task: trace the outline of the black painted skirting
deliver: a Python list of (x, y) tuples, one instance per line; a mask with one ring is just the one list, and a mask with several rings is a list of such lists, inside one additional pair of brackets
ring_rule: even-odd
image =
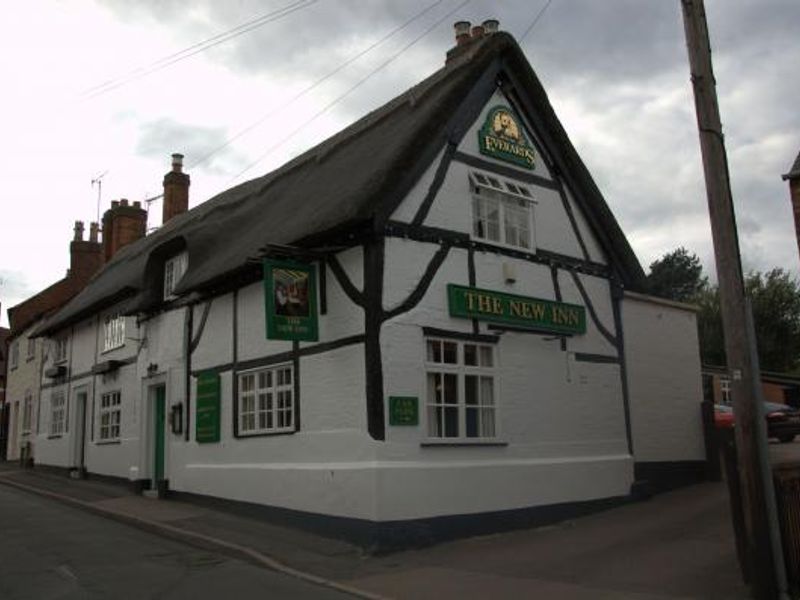
[(635, 462), (634, 467), (635, 485), (640, 493), (649, 494), (661, 492), (703, 482), (708, 480), (708, 466), (705, 460), (697, 460), (694, 461)]
[(235, 514), (308, 531), (322, 536), (346, 540), (360, 547), (370, 554), (382, 554), (414, 548), (419, 548), (454, 539), (546, 525), (608, 509), (629, 502), (630, 496), (623, 496), (586, 501), (465, 515), (457, 515), (411, 520), (376, 522), (360, 519), (325, 515), (171, 490), (167, 497), (231, 512)]

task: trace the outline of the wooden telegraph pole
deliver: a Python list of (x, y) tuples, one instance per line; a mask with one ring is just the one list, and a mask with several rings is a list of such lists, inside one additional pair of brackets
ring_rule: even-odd
[(681, 0), (704, 170), (718, 281), (728, 370), (730, 375), (735, 421), (735, 434), (744, 520), (745, 573), (754, 596), (759, 600), (771, 600), (778, 597), (774, 559), (770, 538), (768, 517), (758, 440), (758, 428), (764, 426), (754, 392), (757, 384), (746, 324), (748, 320), (734, 210), (732, 200), (726, 155), (711, 60), (711, 52), (703, 0)]

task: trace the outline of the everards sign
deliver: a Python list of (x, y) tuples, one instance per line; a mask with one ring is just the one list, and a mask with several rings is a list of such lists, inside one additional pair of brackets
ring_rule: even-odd
[(531, 330), (572, 335), (586, 333), (586, 316), (584, 307), (576, 305), (516, 295), (448, 283), (448, 302), (450, 316), (477, 319)]
[(478, 133), (479, 150), (482, 154), (517, 164), (530, 169), (534, 169), (534, 151), (527, 140), (523, 130), (510, 108), (503, 106), (496, 106), (489, 111), (486, 121)]

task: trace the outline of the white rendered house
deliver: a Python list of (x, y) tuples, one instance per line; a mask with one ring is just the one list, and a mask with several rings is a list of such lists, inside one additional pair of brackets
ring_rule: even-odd
[[(636, 480), (681, 471), (696, 477), (704, 459), (700, 414), (700, 368), (693, 311), (641, 295), (643, 272), (615, 219), (558, 121), (539, 82), (513, 38), (503, 32), (463, 37), (445, 67), (412, 89), (276, 171), (225, 192), (187, 212), (173, 211), (160, 230), (119, 250), (88, 287), (41, 328), (38, 335), (70, 338), (69, 360), (42, 383), (42, 411), (56, 421), (55, 429), (38, 441), (37, 462), (135, 481), (140, 487), (255, 504), (274, 517), (378, 545), (391, 545), (542, 521), (603, 506), (628, 497)], [(178, 163), (164, 185), (188, 190), (189, 181)], [(659, 361), (670, 361), (670, 377), (660, 377)]]

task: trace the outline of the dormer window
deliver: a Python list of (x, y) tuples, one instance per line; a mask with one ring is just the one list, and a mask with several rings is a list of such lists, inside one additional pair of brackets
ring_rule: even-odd
[(526, 185), (491, 174), (471, 171), (470, 179), (473, 202), (473, 237), (495, 243), (525, 250), (532, 250), (534, 246), (533, 225), (533, 210), (535, 202), (532, 192)]
[(124, 346), (125, 340), (125, 320), (124, 315), (109, 315), (105, 318), (104, 327), (104, 331), (103, 352)]
[(187, 270), (188, 262), (188, 252), (183, 252), (166, 260), (164, 266), (164, 283), (163, 288), (164, 292), (163, 296), (164, 300), (170, 300), (175, 298), (174, 290), (177, 285)]
[(67, 337), (61, 337), (54, 340), (54, 363), (58, 363), (66, 361), (67, 357)]

